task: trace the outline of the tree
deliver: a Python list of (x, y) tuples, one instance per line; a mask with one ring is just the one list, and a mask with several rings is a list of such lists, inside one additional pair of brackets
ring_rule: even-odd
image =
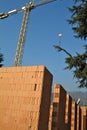
[(4, 66), (3, 65), (2, 63), (3, 61), (3, 56), (0, 52), (0, 67)]
[(69, 24), (72, 24), (73, 25), (72, 29), (73, 29), (75, 33), (75, 37), (79, 38), (84, 39), (86, 40), (87, 36), (87, 0), (75, 0), (77, 1), (75, 2), (80, 4), (73, 5), (71, 9), (70, 7), (69, 10), (72, 14), (71, 18), (72, 19), (68, 20)]
[(64, 68), (70, 70), (73, 69), (73, 73), (75, 78), (76, 78), (78, 83), (79, 83), (79, 86), (77, 86), (81, 88), (82, 87), (87, 87), (87, 62), (86, 64), (87, 56), (87, 45), (83, 46), (85, 47), (85, 52), (82, 54), (76, 53), (76, 56), (73, 56), (63, 48), (59, 46), (54, 46), (58, 51), (62, 51), (66, 53), (69, 57), (67, 58), (65, 58), (65, 63), (69, 66), (67, 66)]
[[(75, 78), (76, 78), (78, 83), (79, 83), (79, 86), (77, 87), (83, 88), (81, 87), (86, 87), (87, 89), (87, 43), (85, 46), (84, 44), (85, 50), (83, 54), (76, 53), (76, 56), (72, 56), (67, 50), (59, 46), (54, 46), (58, 51), (62, 51), (66, 53), (69, 57), (65, 58), (65, 62), (68, 66), (64, 68), (69, 70), (73, 69), (73, 73)], [(68, 20), (69, 24), (73, 25), (72, 30), (74, 30), (75, 35), (73, 35), (77, 38), (80, 38), (86, 40), (87, 38), (87, 0), (73, 0), (75, 1), (75, 5), (72, 6), (72, 8), (69, 8), (69, 11), (72, 13), (71, 18), (72, 19)]]

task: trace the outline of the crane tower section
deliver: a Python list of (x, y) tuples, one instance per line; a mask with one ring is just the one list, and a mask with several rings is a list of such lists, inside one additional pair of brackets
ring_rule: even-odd
[(22, 60), (24, 48), (25, 40), (25, 36), (26, 36), (28, 21), (29, 21), (28, 18), (29, 20), (29, 15), (30, 11), (33, 7), (33, 5), (29, 6), (27, 5), (24, 11), (24, 16), (21, 28), (20, 32), (19, 41), (18, 39), (18, 44), (17, 48), (16, 53), (14, 64), (15, 66), (19, 66), (22, 65)]

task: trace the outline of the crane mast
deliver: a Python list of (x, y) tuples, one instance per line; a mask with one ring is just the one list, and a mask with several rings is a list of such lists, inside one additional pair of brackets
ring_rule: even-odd
[(26, 35), (28, 22), (30, 10), (29, 11), (29, 7), (26, 7), (24, 12), (24, 16), (21, 28), (20, 32), (19, 41), (18, 39), (18, 44), (17, 48), (16, 53), (14, 64), (15, 66), (19, 66), (22, 65), (22, 60), (24, 48), (25, 41), (25, 37)]
[(22, 64), (22, 60), (24, 49), (26, 35), (27, 31), (27, 27), (29, 19), (29, 15), (31, 10), (37, 7), (51, 2), (55, 1), (57, 0), (45, 0), (41, 1), (35, 4), (32, 2), (28, 2), (30, 3), (25, 6), (17, 10), (15, 9), (11, 11), (10, 11), (7, 13), (0, 13), (0, 19), (2, 19), (6, 18), (11, 15), (16, 14), (20, 12), (24, 11), (24, 15), (21, 28), (18, 42), (16, 53), (14, 62), (14, 66), (21, 66)]

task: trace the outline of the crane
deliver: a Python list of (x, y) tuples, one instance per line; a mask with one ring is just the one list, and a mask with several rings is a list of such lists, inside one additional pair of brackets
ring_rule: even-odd
[(16, 52), (14, 63), (14, 66), (21, 66), (22, 64), (22, 60), (24, 48), (26, 35), (27, 31), (27, 27), (29, 18), (30, 11), (35, 8), (42, 5), (55, 1), (57, 0), (44, 0), (42, 1), (41, 1), (37, 3), (34, 4), (34, 2), (30, 1), (27, 5), (22, 7), (22, 8), (12, 10), (6, 13), (0, 13), (0, 19), (4, 19), (14, 14), (16, 14), (20, 12), (24, 11), (24, 14), (21, 28), (19, 38), (17, 47)]

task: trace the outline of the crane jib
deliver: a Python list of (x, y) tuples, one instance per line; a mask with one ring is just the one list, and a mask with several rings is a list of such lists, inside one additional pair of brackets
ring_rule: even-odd
[(39, 6), (52, 2), (57, 1), (55, 0), (44, 0), (42, 1), (41, 1), (37, 3), (33, 4), (35, 3), (29, 2), (29, 4), (27, 4), (27, 5), (22, 7), (22, 8), (12, 10), (6, 13), (1, 13), (0, 15), (0, 19), (2, 19), (6, 18), (11, 15), (16, 14), (20, 12), (25, 11), (25, 10), (28, 6), (29, 10), (31, 10), (36, 7)]
[(51, 2), (58, 1), (56, 0), (44, 0), (42, 1), (41, 1), (37, 3), (34, 4), (35, 7), (46, 4)]

